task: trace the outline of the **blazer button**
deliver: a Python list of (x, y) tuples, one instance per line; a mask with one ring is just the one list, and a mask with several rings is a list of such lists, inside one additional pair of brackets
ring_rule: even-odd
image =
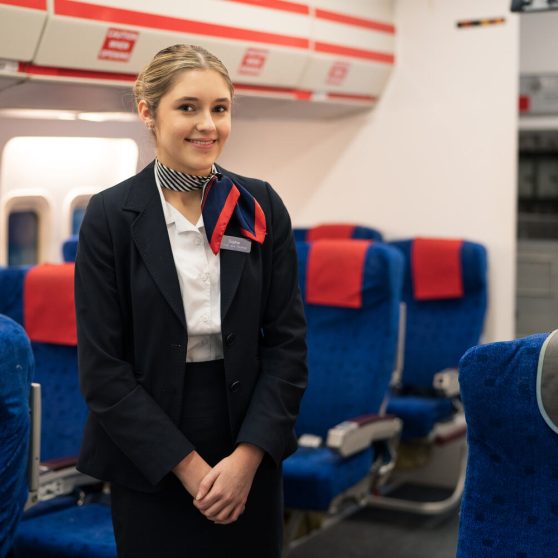
[(226, 345), (229, 346), (233, 344), (235, 340), (236, 336), (234, 333), (230, 333), (226, 335), (225, 340)]
[(231, 392), (235, 392), (239, 390), (241, 385), (241, 383), (239, 380), (235, 380), (230, 384), (229, 389)]

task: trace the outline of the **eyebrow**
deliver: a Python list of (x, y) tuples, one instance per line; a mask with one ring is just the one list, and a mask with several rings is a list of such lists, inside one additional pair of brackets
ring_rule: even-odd
[[(195, 97), (182, 97), (178, 99), (177, 98), (177, 102), (190, 101), (199, 101), (199, 98)], [(219, 98), (211, 102), (230, 102), (230, 98), (224, 97), (226, 98)]]

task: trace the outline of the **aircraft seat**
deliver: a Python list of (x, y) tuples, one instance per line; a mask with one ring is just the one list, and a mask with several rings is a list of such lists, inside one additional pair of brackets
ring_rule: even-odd
[[(404, 340), (404, 353), (401, 377), (394, 379), (387, 412), (404, 420), (399, 464), (408, 471), (397, 470), (392, 479), (392, 487), (408, 482), (451, 490), (451, 494), (442, 500), (413, 502), (404, 498), (387, 497), (388, 491), (373, 498), (375, 505), (420, 513), (441, 513), (457, 505), (462, 492), (466, 458), (465, 436), (466, 428), (464, 417), (460, 408), (457, 366), (461, 357), (467, 349), (477, 344), (482, 333), (487, 304), (487, 261), (485, 248), (477, 243), (457, 240), (416, 238), (389, 243), (403, 254), (405, 262), (403, 293), (406, 320)], [(436, 470), (444, 460), (446, 479)]]
[(29, 267), (20, 266), (22, 267), (0, 267), (0, 313), (12, 319), (20, 325), (23, 325), (23, 290), (25, 277), (29, 270)]
[(74, 235), (64, 241), (62, 248), (63, 261), (68, 263), (69, 262), (75, 262), (77, 253), (78, 239), (78, 235)]
[(22, 521), (14, 547), (14, 558), (116, 558), (116, 548), (114, 539), (110, 508), (109, 504), (92, 502), (81, 506), (72, 506), (42, 514)]
[(558, 543), (558, 330), (551, 333), (537, 334), (513, 341), (493, 343), (472, 348), (462, 358), (459, 367), (461, 394), (468, 426), (469, 456), (461, 513), (457, 553), (457, 558), (550, 558), (557, 555)]
[(308, 228), (294, 228), (293, 231), (295, 241), (299, 242), (320, 240), (327, 239), (358, 239), (378, 241), (382, 241), (382, 234), (377, 230), (369, 227), (352, 224), (330, 223), (323, 224)]
[(308, 349), (309, 385), (302, 402), (296, 428), (299, 439), (299, 449), (284, 462), (285, 507), (298, 511), (296, 522), (288, 526), (288, 537), (292, 537), (297, 523), (306, 511), (335, 512), (346, 496), (352, 492), (359, 499), (366, 497), (370, 488), (371, 472), (375, 462), (385, 459), (386, 441), (399, 438), (400, 420), (382, 416), (382, 408), (396, 359), (402, 275), (402, 259), (398, 251), (388, 246), (363, 240), (324, 240), (316, 243), (296, 243), (299, 262), (299, 277), (308, 325)]
[[(87, 413), (87, 409), (79, 390), (73, 290), (73, 264), (45, 264), (24, 270), (0, 269), (0, 300), (4, 300), (4, 289), (11, 294), (10, 311), (21, 319), (30, 338), (35, 360), (35, 379), (41, 383), (42, 397), (41, 473), (39, 477), (38, 503), (25, 512), (17, 530), (14, 543), (14, 558), (40, 558), (80, 556), (102, 557), (116, 554), (109, 507), (100, 491), (100, 482), (76, 471), (75, 465)], [(92, 516), (104, 519), (104, 527), (89, 525)], [(67, 533), (56, 530), (65, 521), (72, 524)], [(105, 554), (105, 548), (112, 548), (112, 554)], [(76, 505), (79, 501), (87, 501), (85, 505)], [(90, 503), (96, 499), (104, 501), (100, 503)], [(90, 529), (100, 529), (96, 535)], [(84, 491), (89, 494), (84, 499)], [(100, 533), (110, 533), (106, 537)]]
[(33, 356), (29, 340), (22, 327), (8, 317), (0, 315), (0, 502), (2, 503), (0, 511), (0, 558), (4, 558), (10, 550), (17, 526), (23, 512), (28, 496), (28, 479), (30, 420), (30, 410), (29, 406), (31, 382), (33, 373)]

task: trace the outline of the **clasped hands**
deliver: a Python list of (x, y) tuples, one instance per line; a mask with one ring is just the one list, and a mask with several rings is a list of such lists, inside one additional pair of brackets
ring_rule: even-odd
[(251, 444), (242, 443), (228, 456), (211, 468), (203, 458), (195, 451), (190, 454), (176, 466), (173, 470), (186, 489), (194, 498), (193, 504), (207, 519), (217, 524), (225, 525), (235, 522), (243, 512), (252, 484), (254, 476), (263, 457), (263, 450)]

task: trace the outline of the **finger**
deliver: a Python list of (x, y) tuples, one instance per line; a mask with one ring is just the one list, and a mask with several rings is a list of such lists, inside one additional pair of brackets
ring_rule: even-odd
[(204, 515), (206, 511), (213, 506), (224, 500), (224, 496), (222, 490), (215, 483), (209, 492), (205, 497), (199, 500), (194, 500), (194, 504)]
[(236, 509), (236, 504), (231, 504), (223, 509), (217, 516), (213, 518), (213, 521), (217, 523), (228, 523), (232, 520), (233, 514)]
[(239, 504), (232, 512), (228, 518), (222, 521), (215, 521), (214, 523), (222, 525), (227, 525), (236, 522), (245, 509), (245, 507), (243, 504)]
[(214, 468), (209, 471), (209, 473), (201, 480), (196, 496), (195, 500), (200, 500), (204, 498), (208, 494), (215, 482), (219, 475), (219, 471)]
[(201, 512), (209, 519), (213, 520), (217, 520), (221, 519), (218, 516), (230, 508), (229, 513), (235, 508), (238, 502), (231, 498), (223, 498), (217, 502), (212, 506)]

